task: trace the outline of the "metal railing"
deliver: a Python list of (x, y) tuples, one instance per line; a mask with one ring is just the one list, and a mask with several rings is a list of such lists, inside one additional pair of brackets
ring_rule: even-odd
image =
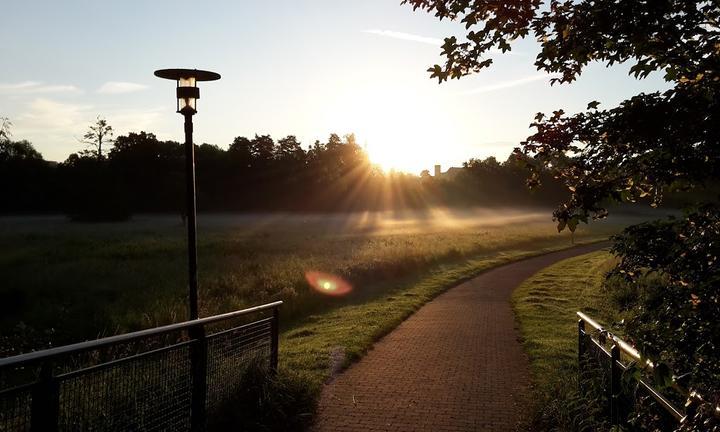
[[(624, 424), (625, 416), (631, 412), (636, 395), (627, 394), (622, 387), (621, 382), (622, 373), (629, 368), (629, 364), (633, 362), (641, 369), (652, 371), (655, 366), (651, 361), (645, 358), (632, 346), (603, 327), (587, 315), (581, 312), (577, 312), (578, 320), (578, 361), (581, 374), (589, 361), (593, 361), (597, 366), (601, 366), (605, 373), (606, 378), (605, 389), (608, 403), (607, 410), (612, 425)], [(652, 386), (643, 377), (635, 378), (638, 390), (651, 398), (661, 409), (662, 413), (657, 415), (666, 417), (664, 423), (677, 425), (686, 421), (688, 413), (696, 406), (703, 403), (703, 398), (695, 392), (690, 392), (673, 380), (671, 387), (673, 391), (673, 395), (665, 395)], [(676, 407), (680, 403), (684, 402), (684, 411)], [(715, 414), (720, 416), (720, 407), (716, 407)]]
[(264, 367), (271, 373), (277, 371), (279, 310), (282, 301), (256, 307), (165, 326), (0, 359), (0, 432), (33, 431), (124, 431), (147, 430), (200, 431), (205, 429), (209, 418), (226, 404), (242, 387), (243, 374), (251, 367)]

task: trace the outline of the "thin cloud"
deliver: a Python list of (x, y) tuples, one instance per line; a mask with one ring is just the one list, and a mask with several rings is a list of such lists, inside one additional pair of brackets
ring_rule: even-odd
[(0, 94), (31, 94), (54, 93), (59, 93), (76, 92), (80, 90), (72, 85), (47, 85), (41, 82), (33, 81), (24, 81), (26, 82), (14, 83), (0, 83)]
[(66, 103), (44, 98), (38, 98), (31, 101), (27, 106), (27, 110), (16, 117), (14, 122), (16, 130), (26, 130), (35, 132), (44, 130), (51, 131), (69, 131), (78, 127), (78, 124), (82, 124), (86, 118), (91, 118), (93, 106), (85, 104)]
[[(441, 46), (445, 43), (443, 39), (436, 38), (389, 30), (372, 29), (368, 30), (362, 30), (363, 33), (373, 34), (386, 37), (422, 43), (435, 46)], [(494, 55), (503, 53), (499, 49), (493, 48), (485, 52), (490, 55)], [(517, 53), (508, 51), (504, 54), (511, 55), (516, 55)]]
[(373, 29), (363, 30), (363, 33), (373, 34), (398, 39), (411, 41), (423, 43), (438, 46), (440, 46), (445, 42), (441, 39), (428, 37), (401, 32), (387, 30)]
[(111, 81), (103, 84), (97, 91), (97, 93), (104, 94), (121, 94), (135, 92), (143, 90), (147, 88), (146, 85), (128, 82), (117, 82)]
[(515, 87), (542, 80), (550, 80), (551, 78), (558, 77), (558, 74), (549, 74), (547, 75), (533, 75), (508, 81), (504, 81), (489, 85), (476, 88), (465, 93), (468, 94), (478, 94), (490, 92), (503, 89)]
[(122, 134), (128, 132), (141, 132), (139, 131), (154, 129), (157, 125), (163, 113), (168, 111), (166, 106), (137, 108), (122, 110), (117, 110), (109, 111), (107, 117), (109, 122), (114, 128), (116, 135)]

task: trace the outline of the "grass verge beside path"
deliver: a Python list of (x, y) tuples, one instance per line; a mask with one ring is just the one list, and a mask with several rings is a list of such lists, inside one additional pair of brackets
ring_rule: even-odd
[[(280, 344), (280, 364), (281, 376), (304, 383), (314, 397), (318, 396), (323, 383), (335, 373), (360, 358), (378, 340), (393, 329), (423, 305), (444, 291), (489, 269), (507, 263), (553, 251), (568, 247), (557, 247), (534, 250), (511, 250), (466, 260), (461, 263), (438, 266), (425, 277), (399, 287), (376, 299), (360, 304), (346, 306), (323, 313), (309, 316), (281, 335)], [(311, 413), (297, 413), (307, 415)]]
[(513, 293), (512, 304), (520, 329), (524, 348), (529, 357), (533, 382), (534, 411), (528, 418), (528, 429), (537, 431), (546, 430), (593, 430), (592, 405), (576, 394), (577, 384), (577, 311), (583, 311), (600, 322), (607, 324), (618, 321), (620, 317), (614, 310), (612, 302), (602, 288), (603, 276), (614, 266), (614, 259), (608, 251), (599, 251), (561, 261), (540, 271), (524, 282)]

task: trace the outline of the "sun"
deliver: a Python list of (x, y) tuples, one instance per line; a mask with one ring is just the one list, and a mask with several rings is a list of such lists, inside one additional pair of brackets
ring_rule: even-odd
[(368, 156), (372, 163), (379, 165), (383, 170), (388, 171), (394, 170), (408, 173), (417, 174), (426, 169), (431, 170), (437, 159), (433, 153), (438, 151), (423, 143), (416, 139), (405, 141), (390, 139), (384, 139), (388, 134), (378, 133), (374, 139), (368, 139), (367, 149)]
[(433, 166), (442, 158), (443, 154), (452, 143), (447, 141), (447, 136), (444, 132), (448, 125), (431, 118), (422, 108), (407, 101), (386, 108), (382, 105), (367, 106), (367, 111), (375, 111), (376, 114), (371, 116), (372, 121), (366, 125), (367, 152), (371, 161), (379, 165), (386, 170), (395, 170), (418, 174), (425, 169), (432, 170)]
[(454, 128), (451, 119), (441, 110), (436, 109), (432, 101), (425, 100), (410, 92), (400, 93), (389, 91), (385, 92), (378, 91), (356, 92), (346, 96), (352, 103), (343, 105), (341, 109), (335, 110), (327, 116), (327, 122), (337, 128), (355, 133), (358, 143), (365, 148), (371, 161), (387, 171), (393, 170), (416, 174), (426, 169), (432, 171), (434, 165), (445, 159), (449, 150), (456, 144), (452, 139)]

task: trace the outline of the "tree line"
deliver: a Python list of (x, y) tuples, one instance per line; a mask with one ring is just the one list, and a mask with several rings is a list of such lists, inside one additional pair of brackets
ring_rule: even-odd
[[(549, 187), (537, 192), (529, 192), (525, 184), (526, 172), (513, 157), (501, 162), (493, 158), (469, 160), (452, 173), (436, 177), (425, 171), (420, 175), (384, 171), (372, 163), (353, 135), (330, 134), (326, 142), (316, 141), (306, 150), (293, 135), (276, 140), (268, 134), (234, 138), (227, 149), (211, 144), (195, 145), (198, 205), (199, 211), (290, 211), (325, 212), (371, 210), (419, 209), (434, 206), (467, 206), (536, 205), (553, 202), (563, 193), (562, 188), (548, 177)], [(0, 181), (9, 187), (0, 209), (3, 213), (64, 212), (78, 219), (124, 218), (135, 212), (174, 212), (181, 214), (184, 208), (185, 176), (183, 143), (160, 140), (150, 132), (129, 133), (112, 139), (112, 128), (99, 117), (82, 139), (90, 149), (71, 154), (63, 163), (48, 162), (27, 140), (13, 141), (6, 129), (0, 139)]]

